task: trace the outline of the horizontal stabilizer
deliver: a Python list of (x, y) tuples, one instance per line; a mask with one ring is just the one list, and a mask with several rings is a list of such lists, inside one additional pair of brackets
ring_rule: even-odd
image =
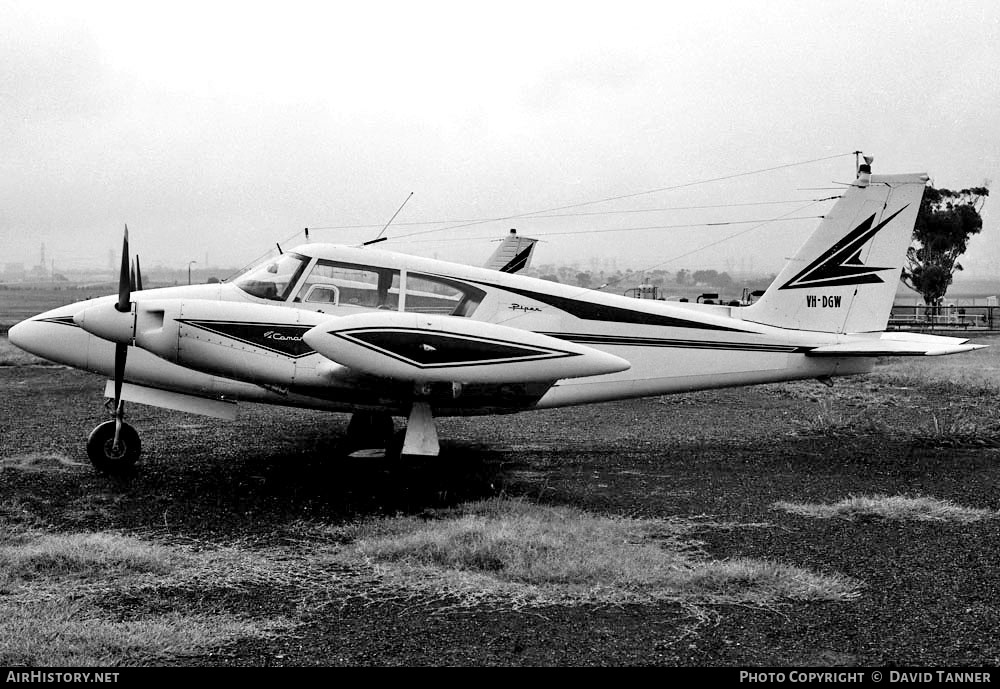
[(968, 339), (904, 333), (883, 333), (880, 339), (867, 339), (818, 347), (806, 352), (807, 356), (850, 357), (914, 356), (936, 356), (954, 354), (983, 348), (989, 345), (968, 344)]

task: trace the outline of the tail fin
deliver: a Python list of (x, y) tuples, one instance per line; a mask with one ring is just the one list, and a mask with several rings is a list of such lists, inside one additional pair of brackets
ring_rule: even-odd
[(891, 175), (871, 175), (867, 165), (862, 167), (858, 178), (837, 202), (812, 235), (757, 302), (742, 311), (745, 320), (786, 328), (838, 333), (879, 332), (886, 327), (925, 185), (929, 177), (923, 174)]
[(484, 267), (508, 273), (516, 273), (529, 267), (535, 245), (538, 240), (517, 235), (515, 229), (511, 229), (509, 234), (505, 237), (500, 245), (494, 252)]

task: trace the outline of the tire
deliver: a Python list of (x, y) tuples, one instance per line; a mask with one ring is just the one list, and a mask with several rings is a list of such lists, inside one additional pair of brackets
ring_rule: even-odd
[(126, 475), (132, 471), (141, 453), (141, 442), (137, 431), (130, 425), (123, 422), (119, 439), (119, 452), (114, 452), (113, 447), (116, 422), (112, 420), (101, 424), (92, 431), (87, 442), (87, 453), (95, 469), (100, 473), (116, 476)]

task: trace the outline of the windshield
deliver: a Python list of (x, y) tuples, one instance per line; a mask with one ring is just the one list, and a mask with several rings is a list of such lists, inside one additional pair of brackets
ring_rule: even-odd
[(235, 279), (234, 283), (241, 289), (251, 295), (260, 298), (277, 301), (285, 301), (308, 262), (309, 258), (293, 253), (285, 253), (277, 258), (256, 266)]

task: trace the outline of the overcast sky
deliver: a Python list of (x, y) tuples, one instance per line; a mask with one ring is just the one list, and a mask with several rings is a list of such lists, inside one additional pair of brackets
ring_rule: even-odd
[[(0, 2), (0, 262), (37, 263), (41, 242), (57, 267), (106, 266), (126, 222), (144, 266), (247, 263), (279, 242), (292, 247), (310, 226), (315, 240), (355, 244), (373, 237), (413, 192), (389, 230), (387, 248), (480, 264), (510, 226), (531, 236), (548, 236), (535, 261), (579, 261), (586, 267), (617, 259), (619, 266), (773, 270), (803, 241), (841, 184), (853, 179), (855, 149), (875, 156), (875, 172), (929, 172), (937, 186), (962, 188), (993, 180), (1000, 155), (1000, 2), (978, 2), (545, 2), (190, 2)], [(968, 272), (986, 277), (1000, 261), (999, 213), (987, 204), (984, 233), (969, 247)]]

